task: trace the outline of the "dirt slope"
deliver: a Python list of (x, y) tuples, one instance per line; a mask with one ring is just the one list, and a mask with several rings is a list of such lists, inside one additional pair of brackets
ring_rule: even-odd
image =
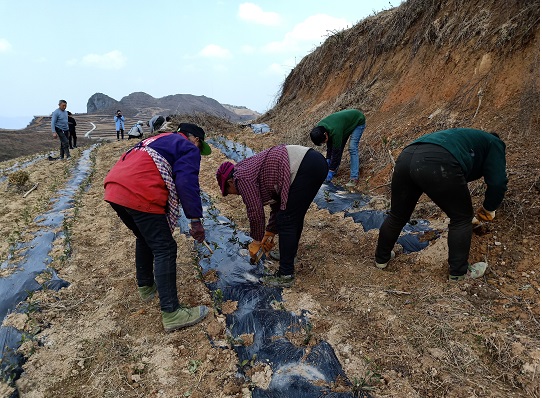
[[(358, 107), (367, 114), (367, 128), (361, 142), (362, 183), (356, 189), (375, 196), (371, 208), (386, 209), (392, 160), (406, 143), (426, 132), (448, 127), (467, 126), (499, 131), (508, 147), (509, 192), (488, 234), (473, 237), (471, 261), (488, 260), (489, 272), (481, 280), (451, 284), (446, 281), (446, 232), (420, 253), (400, 254), (384, 272), (372, 267), (377, 231), (365, 231), (350, 219), (312, 206), (305, 220), (294, 287), (284, 290), (284, 306), (291, 311), (309, 310), (313, 328), (310, 336), (292, 336), (293, 341), (308, 341), (309, 346), (323, 339), (331, 344), (355, 390), (365, 390), (378, 397), (539, 397), (540, 244), (539, 227), (539, 2), (406, 1), (399, 8), (381, 13), (333, 36), (300, 63), (287, 78), (277, 106), (257, 121), (270, 124), (274, 132), (260, 135), (213, 118), (195, 120), (212, 136), (223, 135), (258, 151), (280, 142), (308, 144), (307, 132), (324, 115), (343, 108)], [(208, 339), (227, 340), (223, 313), (210, 314), (202, 324), (167, 335), (161, 330), (157, 300), (148, 304), (139, 302), (134, 285), (133, 238), (102, 199), (104, 175), (130, 143), (113, 141), (100, 146), (95, 153), (95, 164), (90, 186), (68, 214), (71, 255), (65, 258), (65, 238), (55, 242), (53, 267), (72, 285), (63, 290), (35, 292), (29, 300), (42, 310), (8, 318), (7, 322), (37, 334), (21, 348), (29, 357), (17, 386), (22, 397), (250, 397), (250, 387), (264, 387), (270, 376), (257, 360), (245, 381), (235, 376), (239, 363), (233, 350), (214, 348)], [(1, 184), (0, 201), (7, 204), (0, 214), (0, 234), (24, 241), (36, 227), (32, 221), (67, 178), (72, 166), (43, 161), (28, 166), (31, 182), (40, 182), (40, 188), (25, 198)], [(178, 234), (178, 284), (181, 300), (189, 304), (214, 303), (198, 273), (191, 240)], [(221, 213), (247, 232), (248, 224), (241, 199), (220, 196), (213, 173), (225, 157), (216, 149), (210, 157), (202, 159), (201, 186)], [(445, 229), (447, 217), (430, 202), (422, 199), (416, 214)], [(471, 183), (474, 205), (482, 203), (484, 183)], [(344, 159), (338, 182), (347, 182), (348, 159)], [(9, 396), (14, 388), (3, 384), (0, 393)], [(7, 242), (1, 246), (3, 260), (9, 251)], [(2, 169), (14, 162), (3, 162)]]

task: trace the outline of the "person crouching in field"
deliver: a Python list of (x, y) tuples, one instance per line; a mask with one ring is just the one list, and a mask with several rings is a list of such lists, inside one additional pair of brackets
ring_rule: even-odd
[(132, 139), (133, 138), (137, 139), (139, 138), (143, 138), (143, 121), (139, 121), (133, 126), (132, 126), (128, 133), (128, 140)]

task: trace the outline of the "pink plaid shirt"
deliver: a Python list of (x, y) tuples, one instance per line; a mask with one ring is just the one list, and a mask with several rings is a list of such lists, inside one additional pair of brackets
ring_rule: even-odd
[(261, 152), (236, 164), (234, 170), (234, 180), (238, 191), (245, 203), (250, 224), (250, 236), (254, 239), (259, 241), (263, 238), (266, 228), (264, 206), (271, 205), (271, 211), (267, 230), (276, 233), (276, 214), (279, 209), (283, 211), (286, 207), (290, 185), (290, 167), (288, 153), (285, 145), (279, 145)]

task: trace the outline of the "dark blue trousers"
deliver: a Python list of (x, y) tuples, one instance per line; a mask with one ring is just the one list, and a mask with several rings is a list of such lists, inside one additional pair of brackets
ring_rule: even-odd
[(179, 308), (176, 281), (176, 266), (177, 244), (173, 237), (165, 214), (154, 214), (142, 212), (124, 207), (114, 203), (110, 203), (122, 221), (136, 236), (135, 260), (136, 264), (136, 276), (138, 287), (151, 286), (156, 282), (157, 289), (159, 294), (161, 311), (172, 312)]

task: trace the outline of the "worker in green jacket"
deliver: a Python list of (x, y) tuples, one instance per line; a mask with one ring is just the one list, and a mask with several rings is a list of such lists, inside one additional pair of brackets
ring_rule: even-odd
[(327, 150), (326, 157), (329, 168), (328, 174), (325, 182), (330, 182), (336, 173), (340, 164), (345, 146), (350, 137), (349, 149), (350, 157), (350, 179), (346, 186), (353, 187), (357, 184), (359, 177), (359, 155), (358, 148), (361, 137), (366, 127), (365, 116), (362, 112), (356, 109), (347, 109), (329, 115), (320, 121), (310, 132), (310, 137), (313, 143), (318, 146), (327, 143)]
[[(380, 229), (375, 256), (376, 267), (383, 269), (394, 255), (392, 249), (402, 229), (410, 218), (420, 196), (425, 192), (449, 217), (448, 249), (449, 280), (454, 281), (483, 276), (488, 264), (483, 262), (470, 265), (468, 261), (472, 235), (473, 223), (493, 220), (496, 210), (503, 200), (507, 187), (505, 144), (496, 134), (474, 129), (457, 128), (435, 132), (422, 136), (407, 146), (398, 157), (392, 177), (391, 190), (391, 210)], [(467, 183), (483, 177), (486, 184), (485, 199), (473, 218), (473, 207)]]

